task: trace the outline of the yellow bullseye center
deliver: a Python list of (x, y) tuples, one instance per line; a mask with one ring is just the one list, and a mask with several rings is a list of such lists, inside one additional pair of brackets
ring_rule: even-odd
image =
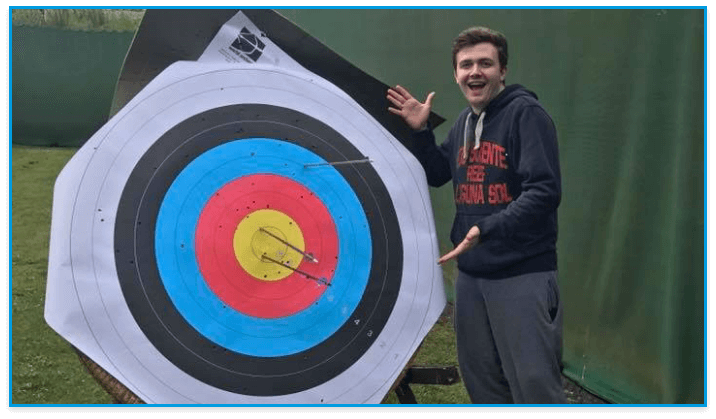
[[(305, 242), (300, 228), (292, 218), (281, 212), (269, 209), (264, 209), (250, 213), (239, 222), (234, 234), (233, 243), (236, 259), (244, 270), (257, 279), (263, 281), (278, 281), (290, 275), (294, 270), (281, 266), (283, 265), (296, 269), (302, 261), (302, 255), (283, 242), (289, 243), (305, 253)], [(268, 260), (272, 259), (280, 264)]]

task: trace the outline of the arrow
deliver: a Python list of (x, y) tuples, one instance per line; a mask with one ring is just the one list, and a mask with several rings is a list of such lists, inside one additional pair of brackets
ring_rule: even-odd
[(300, 274), (308, 278), (327, 286), (331, 286), (331, 284), (327, 282), (326, 278), (319, 278), (305, 272), (299, 269), (290, 266), (269, 257), (263, 254), (261, 259), (265, 259), (271, 262), (282, 266)]
[(314, 263), (318, 263), (318, 261), (312, 254), (304, 252), (297, 247), (291, 244), (277, 236), (272, 233), (266, 229), (260, 226), (259, 230), (289, 247), (304, 256), (308, 260)]

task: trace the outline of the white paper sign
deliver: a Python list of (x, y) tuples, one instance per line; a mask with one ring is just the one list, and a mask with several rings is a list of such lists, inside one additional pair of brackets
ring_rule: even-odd
[(208, 63), (214, 62), (219, 63), (258, 64), (269, 65), (301, 71), (308, 71), (279, 48), (257, 27), (240, 11), (226, 23), (222, 27), (198, 60), (199, 62)]

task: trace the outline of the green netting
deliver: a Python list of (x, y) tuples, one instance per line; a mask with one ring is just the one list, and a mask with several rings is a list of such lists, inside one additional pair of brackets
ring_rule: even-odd
[(39, 27), (12, 26), (12, 142), (30, 145), (47, 145), (78, 146), (85, 142), (107, 120), (116, 82), (123, 59), (133, 37), (133, 32), (88, 32)]
[[(420, 97), (435, 89), (435, 111), (451, 120), (465, 104), (452, 78), (450, 43), (460, 30), (473, 25), (486, 25), (507, 34), (510, 44), (507, 83), (522, 83), (535, 91), (554, 119), (558, 128), (563, 176), (563, 200), (559, 212), (560, 231), (559, 248), (561, 292), (565, 307), (565, 373), (604, 398), (621, 403), (704, 403), (704, 10), (471, 10), (284, 10), (280, 12), (367, 72), (389, 84), (402, 83)], [(448, 234), (453, 212), (451, 187), (447, 186), (433, 192), (434, 208), (443, 251), (450, 247)], [(443, 138), (450, 123), (437, 132)], [(454, 267), (449, 267), (446, 277), (454, 277)]]

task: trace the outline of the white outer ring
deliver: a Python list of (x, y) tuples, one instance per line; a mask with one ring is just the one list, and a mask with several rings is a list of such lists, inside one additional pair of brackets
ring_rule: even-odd
[[(166, 69), (91, 138), (66, 167), (56, 183), (52, 230), (46, 319), (52, 327), (146, 402), (168, 404), (202, 403), (233, 404), (262, 404), (379, 403), (390, 388), (442, 311), (445, 301), (441, 269), (437, 266), (438, 246), (425, 176), (417, 160), (389, 133), (351, 98), (331, 84), (313, 74), (257, 65), (245, 66), (178, 62)], [(116, 272), (114, 254), (114, 223), (121, 194), (133, 169), (152, 144), (171, 128), (193, 116), (214, 108), (243, 103), (254, 103), (285, 107), (308, 115), (328, 125), (347, 139), (364, 155), (369, 157), (391, 196), (399, 221), (404, 253), (404, 267), (399, 296), (389, 320), (375, 342), (358, 361), (337, 377), (311, 389), (290, 395), (265, 397), (241, 395), (217, 389), (195, 379), (173, 365), (148, 341), (136, 323), (123, 298)], [(76, 295), (58, 296), (67, 285)]]

